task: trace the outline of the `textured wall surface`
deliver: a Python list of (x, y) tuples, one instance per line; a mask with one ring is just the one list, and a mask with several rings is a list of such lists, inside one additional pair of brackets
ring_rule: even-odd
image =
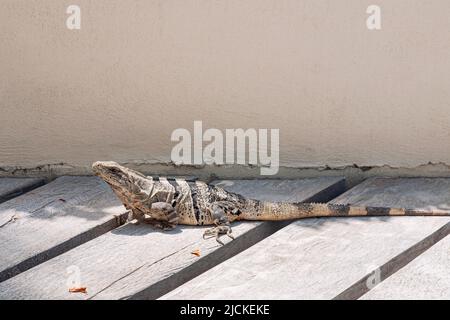
[[(280, 128), (280, 165), (297, 167), (310, 166), (382, 165), (412, 167), (430, 162), (450, 163), (450, 18), (450, 2), (446, 0), (369, 1), (353, 0), (338, 1), (334, 0), (159, 0), (0, 0), (0, 166), (31, 166), (62, 162), (83, 167), (95, 160), (139, 161), (169, 162), (171, 148), (170, 133), (178, 127), (192, 130), (193, 120), (203, 120), (204, 127), (225, 128)], [(382, 10), (382, 31), (369, 31), (366, 27), (366, 9), (369, 4), (378, 4)], [(67, 5), (78, 4), (82, 12), (81, 30), (68, 30), (65, 25)]]

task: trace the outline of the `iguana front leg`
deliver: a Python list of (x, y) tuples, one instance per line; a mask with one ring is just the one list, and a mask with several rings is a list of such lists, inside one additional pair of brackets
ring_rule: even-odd
[(175, 209), (171, 204), (164, 202), (156, 202), (151, 205), (151, 209), (149, 213), (150, 217), (145, 217), (141, 222), (152, 225), (156, 228), (166, 230), (170, 230), (176, 227), (178, 223), (178, 217), (177, 213)]
[(156, 229), (159, 229), (165, 231), (171, 230), (175, 228), (177, 226), (167, 223), (169, 222), (163, 221), (161, 221), (150, 217), (146, 217), (142, 222), (146, 224), (150, 225)]

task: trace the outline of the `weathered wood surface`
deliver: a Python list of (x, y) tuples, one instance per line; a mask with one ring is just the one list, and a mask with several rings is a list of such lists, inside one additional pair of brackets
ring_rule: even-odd
[(0, 178), (0, 203), (15, 197), (44, 184), (44, 179), (38, 178)]
[[(336, 298), (355, 299), (371, 288), (378, 278), (383, 279), (400, 268), (448, 233), (450, 217), (372, 217), (346, 218), (328, 218), (299, 220), (282, 229), (245, 251), (186, 283), (163, 297), (162, 299), (262, 299), (331, 299)], [(376, 178), (365, 181), (331, 202), (338, 203), (352, 203), (362, 205), (385, 206), (417, 208), (437, 208), (446, 210), (450, 209), (450, 179), (391, 179)]]
[[(234, 225), (233, 230), (236, 240), (230, 242), (223, 238), (227, 245), (221, 247), (212, 239), (203, 241), (202, 236), (205, 228), (197, 227), (178, 226), (175, 230), (168, 232), (156, 231), (145, 225), (127, 224), (48, 261), (0, 284), (0, 299), (122, 299), (157, 298), (217, 264), (240, 252), (261, 239), (279, 229), (283, 225), (275, 223), (244, 222)], [(261, 199), (261, 195), (268, 200), (305, 201), (325, 201), (344, 191), (344, 181), (341, 177), (282, 181), (229, 181), (218, 183), (229, 190), (238, 191), (247, 196)], [(88, 295), (69, 293), (67, 267), (71, 270), (79, 270), (80, 280), (79, 285), (87, 287)], [(191, 254), (195, 250), (200, 250), (200, 257)]]
[(118, 226), (120, 221), (125, 222), (125, 209), (107, 185), (97, 177), (60, 177), (48, 184), (6, 202), (0, 204), (0, 248), (0, 282), (68, 250)]
[(448, 236), (437, 243), (407, 265), (375, 287), (360, 299), (400, 299), (404, 300), (409, 299), (427, 299), (450, 300), (450, 236)]

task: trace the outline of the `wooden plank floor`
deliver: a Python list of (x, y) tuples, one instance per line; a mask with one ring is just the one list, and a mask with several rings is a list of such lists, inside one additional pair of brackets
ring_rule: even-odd
[[(299, 220), (289, 225), (245, 251), (195, 278), (162, 297), (162, 299), (252, 299), (328, 299), (339, 298), (354, 299), (360, 297), (377, 283), (399, 269), (449, 233), (450, 217), (362, 217), (360, 218), (328, 218)], [(342, 195), (332, 202), (339, 203), (352, 203), (364, 205), (416, 208), (436, 208), (446, 210), (450, 209), (450, 179), (390, 179), (377, 178), (368, 180)]]
[(44, 184), (44, 179), (38, 178), (0, 178), (0, 203), (15, 197), (33, 189), (40, 186)]
[[(246, 222), (235, 225), (233, 229), (236, 239), (222, 248), (212, 239), (208, 241), (201, 239), (205, 228), (180, 226), (175, 230), (168, 232), (156, 231), (144, 225), (127, 224), (16, 276), (0, 284), (0, 299), (91, 299), (156, 298), (252, 245), (285, 225), (277, 223)], [(341, 178), (318, 178), (312, 179), (281, 181), (226, 181), (219, 183), (229, 190), (238, 191), (247, 196), (269, 200), (302, 201), (327, 201), (343, 191), (345, 181)], [(87, 287), (88, 295), (68, 293), (68, 277), (67, 270), (79, 270), (80, 286)], [(200, 250), (200, 257), (191, 254), (195, 250)]]
[[(120, 221), (124, 222), (125, 209), (107, 185), (97, 177), (61, 177), (46, 185), (18, 197), (0, 204), (0, 244), (0, 257), (0, 282), (68, 250), (118, 226)], [(122, 220), (117, 218), (122, 216)]]

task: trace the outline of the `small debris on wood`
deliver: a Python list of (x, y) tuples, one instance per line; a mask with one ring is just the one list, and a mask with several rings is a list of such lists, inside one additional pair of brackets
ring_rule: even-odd
[(15, 214), (13, 214), (10, 218), (9, 220), (4, 223), (0, 225), (0, 228), (3, 227), (8, 224), (11, 223), (15, 222), (18, 218), (19, 220), (19, 216)]
[(69, 291), (71, 293), (82, 293), (87, 294), (87, 288), (85, 287), (77, 287), (73, 288), (70, 288)]
[(59, 201), (64, 202), (66, 202), (66, 200), (61, 198), (60, 197)]
[(195, 250), (192, 252), (190, 253), (198, 257), (202, 256), (201, 255), (200, 250), (198, 249), (196, 250)]

